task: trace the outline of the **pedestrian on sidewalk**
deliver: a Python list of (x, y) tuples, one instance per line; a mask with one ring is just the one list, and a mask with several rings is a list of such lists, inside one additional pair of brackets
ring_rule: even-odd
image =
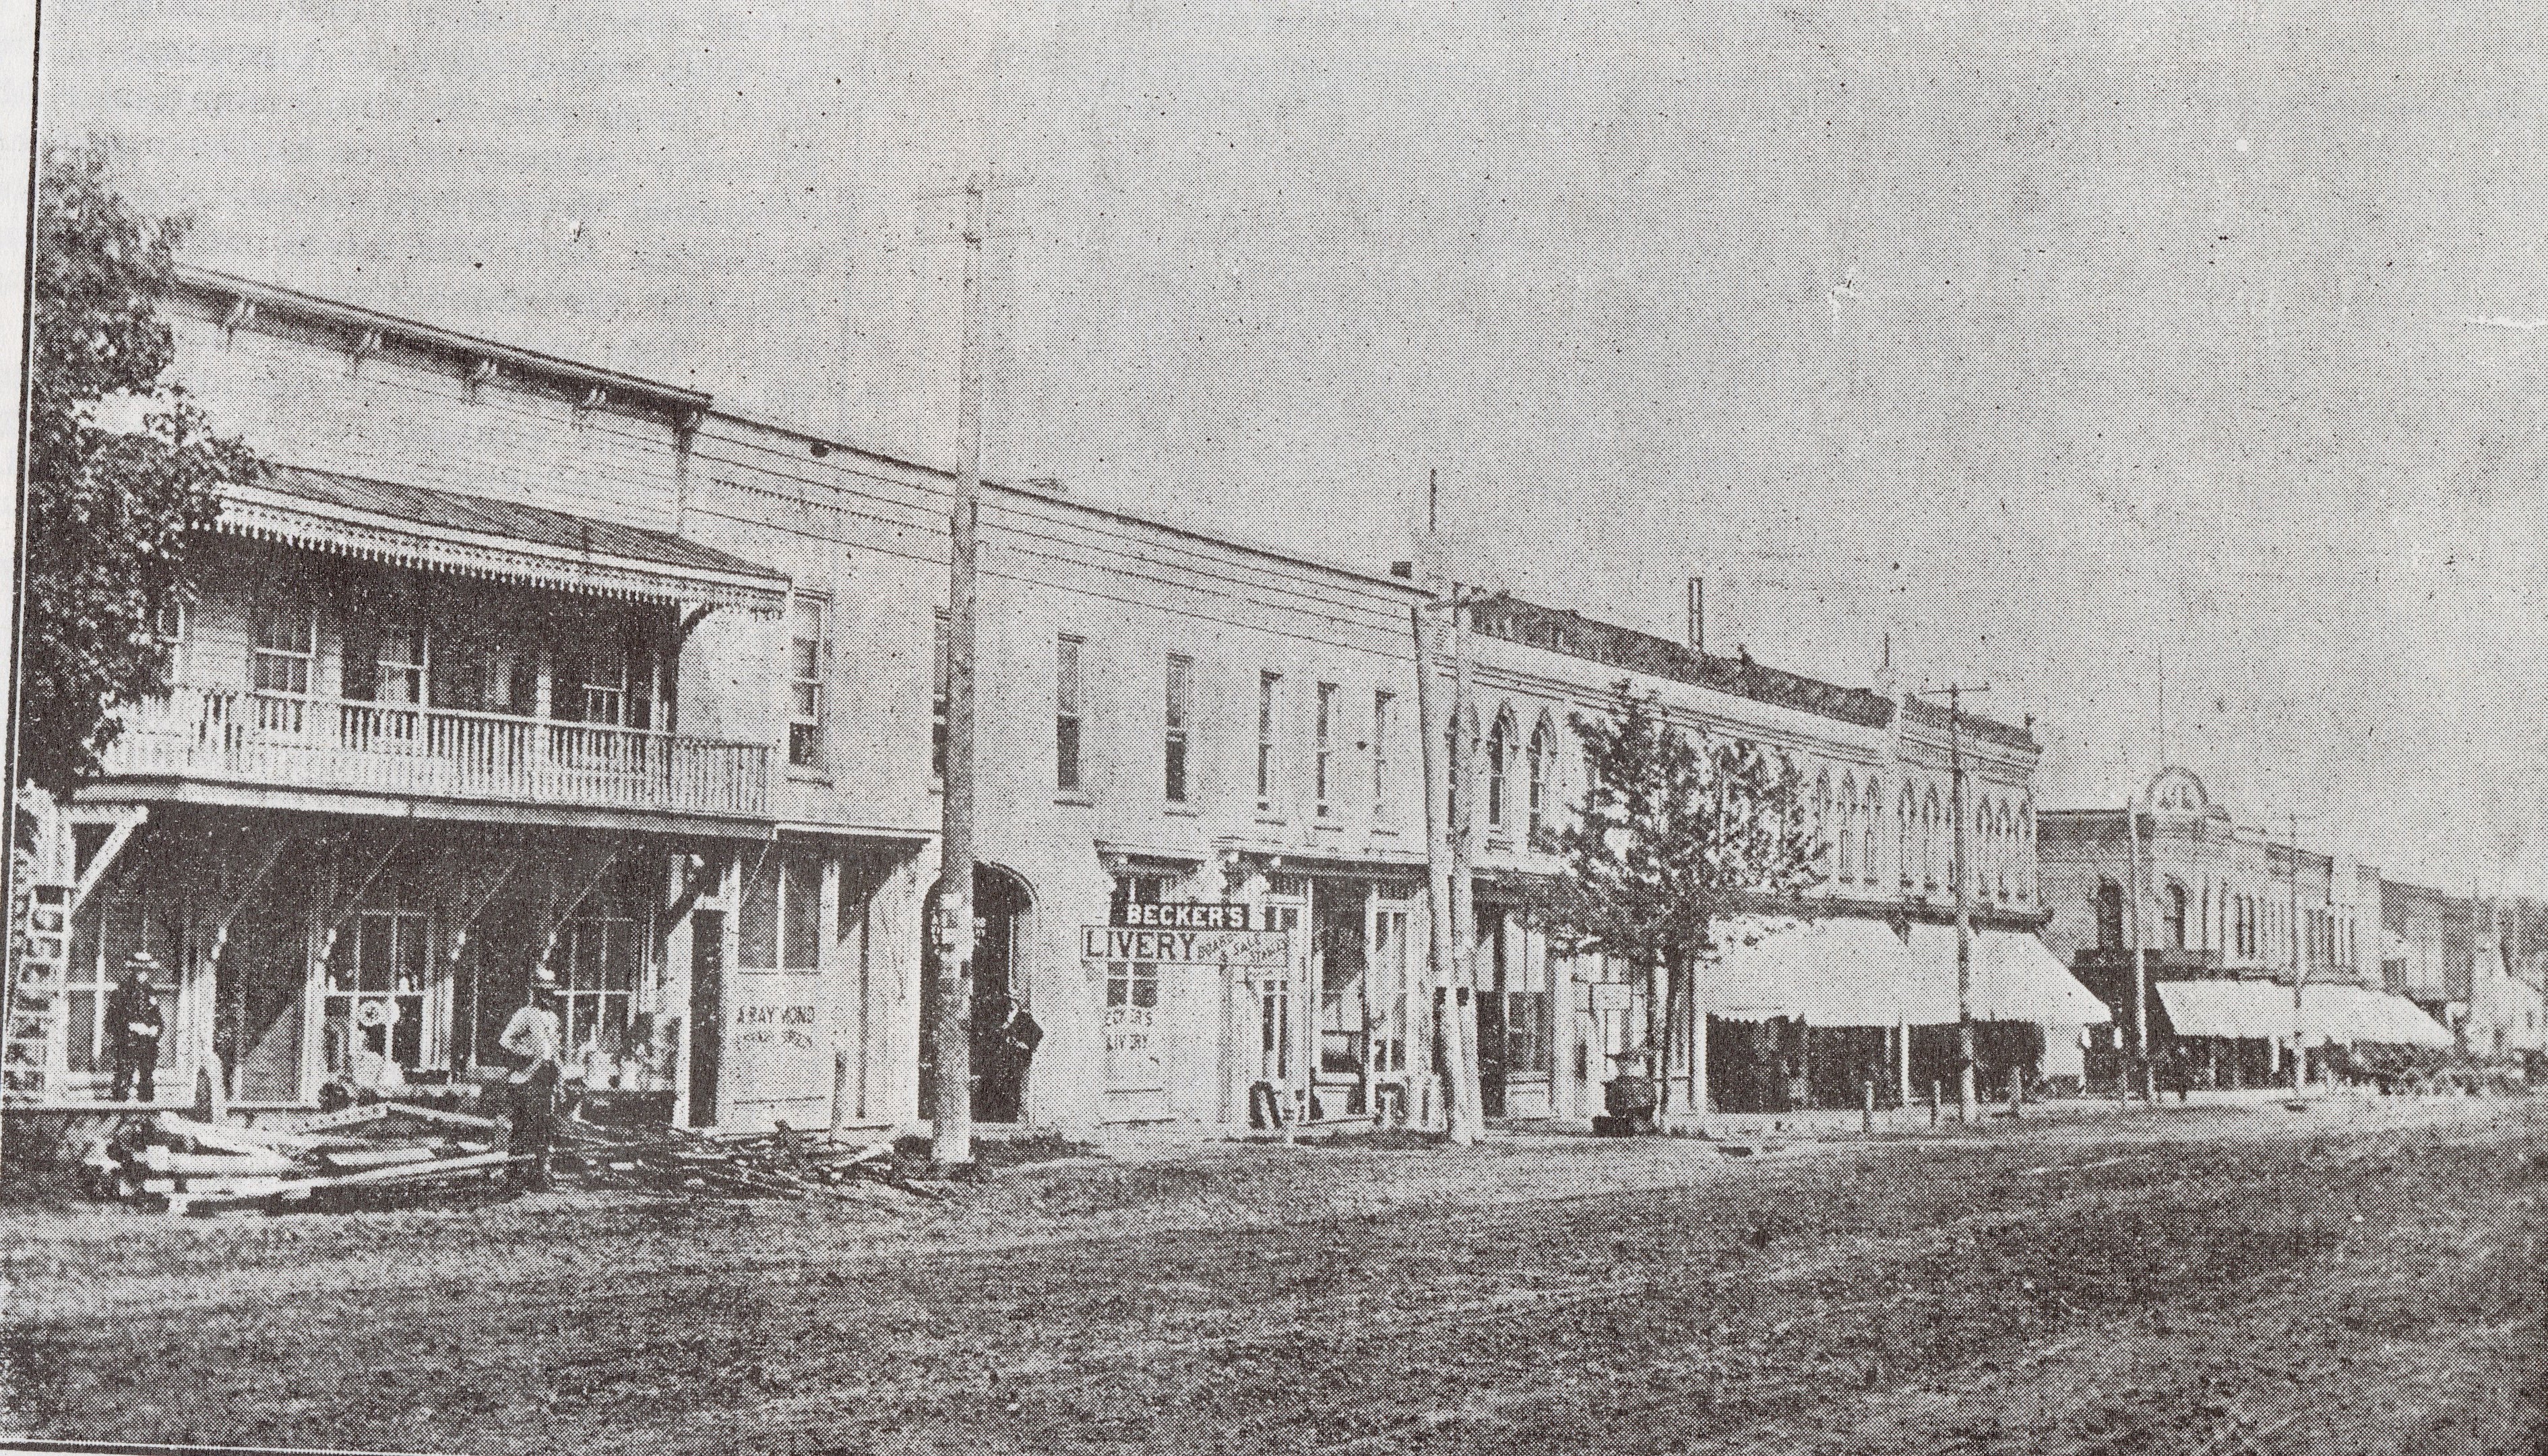
[(554, 973), (544, 964), (533, 971), (525, 1004), (515, 1012), (499, 1039), (501, 1049), (523, 1060), (508, 1077), (510, 1124), (506, 1145), (507, 1153), (530, 1161), (513, 1165), (514, 1186), (526, 1190), (545, 1190), (551, 1186), (551, 1151), (555, 1136), (562, 1076), (562, 1031), (556, 1006), (559, 987)]
[(112, 1101), (129, 1101), (137, 1090), (138, 1100), (144, 1104), (155, 1101), (155, 1069), (164, 1026), (155, 983), (156, 960), (145, 952), (135, 951), (126, 960), (124, 982), (111, 994), (106, 1012), (112, 1067)]

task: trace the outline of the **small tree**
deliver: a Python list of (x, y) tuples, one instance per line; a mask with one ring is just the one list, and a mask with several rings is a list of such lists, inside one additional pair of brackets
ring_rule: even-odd
[[(259, 465), (240, 443), (216, 435), (182, 390), (162, 379), (173, 355), (170, 331), (157, 311), (173, 277), (172, 250), (187, 232), (184, 219), (143, 220), (110, 184), (111, 147), (95, 142), (48, 149), (40, 172), (33, 282), (23, 522), (21, 641), (17, 710), (17, 777), (60, 796), (100, 770), (99, 755), (118, 735), (111, 709), (167, 688), (168, 654), (151, 629), (159, 611), (184, 597), (187, 538), (214, 523), (222, 485), (255, 479)], [(106, 417), (137, 421), (137, 428), (113, 426)]]
[(1746, 743), (1724, 742), (1672, 725), (1655, 693), (1639, 694), (1622, 679), (1605, 717), (1573, 716), (1571, 725), (1585, 749), (1591, 776), (1578, 815), (1542, 846), (1564, 857), (1565, 870), (1543, 890), (1539, 910), (1566, 952), (1615, 956), (1637, 967), (1650, 987), (1661, 980), (1663, 995), (1648, 997), (1646, 1036), (1650, 1071), (1668, 1082), (1680, 1071), (1669, 1030), (1692, 1003), (1694, 965), (1712, 949), (1717, 922), (1746, 902), (1794, 894), (1818, 880), (1813, 830), (1805, 814), (1800, 774), (1789, 764)]

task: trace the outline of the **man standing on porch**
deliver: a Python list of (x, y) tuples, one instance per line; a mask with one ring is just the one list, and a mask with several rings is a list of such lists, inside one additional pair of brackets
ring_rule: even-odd
[(545, 1191), (551, 1182), (550, 1161), (561, 1077), (561, 1027), (555, 1004), (559, 985), (553, 972), (544, 964), (533, 971), (526, 1003), (514, 1013), (499, 1039), (501, 1049), (524, 1060), (508, 1077), (511, 1122), (506, 1147), (513, 1156), (529, 1155), (531, 1162), (515, 1166), (516, 1187)]
[(126, 978), (110, 997), (107, 1014), (112, 1064), (112, 1099), (122, 1103), (136, 1094), (144, 1104), (155, 1101), (155, 1069), (164, 1027), (154, 982), (157, 961), (145, 952), (135, 952), (125, 962)]

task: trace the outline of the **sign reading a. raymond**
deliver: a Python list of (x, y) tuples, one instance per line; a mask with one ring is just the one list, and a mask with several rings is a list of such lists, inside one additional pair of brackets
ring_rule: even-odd
[(1122, 928), (1213, 931), (1220, 930), (1245, 931), (1252, 928), (1251, 907), (1243, 902), (1211, 902), (1138, 903), (1119, 900), (1111, 907), (1111, 924)]
[(1093, 961), (1135, 961), (1156, 963), (1223, 964), (1247, 967), (1272, 967), (1289, 964), (1289, 938), (1286, 933), (1239, 930), (1179, 931), (1131, 929), (1114, 926), (1083, 926), (1083, 958)]

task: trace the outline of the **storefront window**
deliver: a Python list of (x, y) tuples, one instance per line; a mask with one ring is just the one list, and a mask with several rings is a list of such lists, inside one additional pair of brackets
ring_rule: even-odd
[(635, 919), (597, 916), (576, 919), (567, 929), (560, 1011), (566, 1050), (570, 1063), (605, 1069), (633, 1054), (629, 1041), (640, 960), (640, 925)]
[(426, 1038), (430, 964), (428, 916), (418, 911), (366, 910), (355, 916), (328, 961), (323, 1028), (326, 1072), (364, 1086), (397, 1085), (440, 1048), (430, 1046)]
[(1107, 993), (1105, 1031), (1105, 1061), (1108, 1084), (1112, 1090), (1150, 1090), (1164, 1086), (1164, 1075), (1156, 1042), (1160, 979), (1156, 963), (1137, 961), (1107, 962)]
[(64, 1065), (74, 1088), (94, 1086), (102, 1096), (112, 1070), (106, 1006), (123, 977), (126, 959), (136, 952), (146, 952), (159, 963), (155, 975), (163, 1027), (156, 1065), (162, 1072), (173, 1070), (179, 1045), (177, 980), (183, 963), (177, 920), (169, 904), (127, 887), (98, 893), (75, 925), (65, 979)]

